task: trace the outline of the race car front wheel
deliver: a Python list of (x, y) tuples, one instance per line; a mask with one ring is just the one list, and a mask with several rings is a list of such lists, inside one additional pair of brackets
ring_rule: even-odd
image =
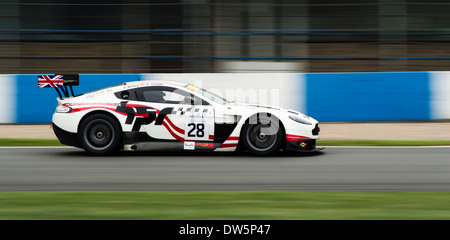
[(90, 153), (96, 155), (107, 155), (119, 150), (120, 143), (121, 139), (121, 133), (119, 124), (111, 117), (105, 114), (93, 114), (82, 121), (82, 122), (79, 128), (79, 134), (80, 140), (85, 150)]
[(280, 150), (283, 139), (283, 130), (281, 125), (277, 119), (271, 118), (258, 118), (257, 123), (248, 123), (244, 126), (242, 131), (243, 139), (243, 144), (247, 150), (256, 155), (269, 155), (279, 150)]

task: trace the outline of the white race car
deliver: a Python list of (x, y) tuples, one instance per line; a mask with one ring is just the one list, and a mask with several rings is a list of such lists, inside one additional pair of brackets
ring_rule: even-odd
[[(111, 154), (117, 151), (155, 150), (214, 151), (226, 151), (247, 150), (256, 155), (268, 155), (281, 149), (299, 151), (317, 151), (316, 143), (320, 129), (316, 120), (299, 112), (267, 106), (234, 103), (203, 89), (190, 84), (165, 81), (142, 81), (130, 82), (75, 96), (71, 85), (78, 85), (78, 75), (40, 75), (39, 80), (40, 87), (55, 87), (59, 94), (58, 105), (52, 119), (53, 130), (62, 144), (83, 148), (88, 152), (97, 155)], [(70, 97), (68, 85), (72, 93)]]

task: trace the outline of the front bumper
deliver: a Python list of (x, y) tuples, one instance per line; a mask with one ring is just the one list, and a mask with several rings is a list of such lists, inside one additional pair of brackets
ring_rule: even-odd
[(312, 131), (309, 133), (304, 133), (300, 135), (287, 134), (286, 139), (286, 144), (285, 149), (290, 151), (311, 152), (322, 150), (324, 148), (317, 148), (316, 145), (316, 141), (319, 137), (320, 128), (318, 123), (316, 123), (312, 129), (306, 131)]
[(317, 148), (316, 145), (316, 139), (310, 139), (312, 140), (294, 141), (286, 141), (286, 150), (291, 151), (310, 152), (321, 150), (322, 149)]

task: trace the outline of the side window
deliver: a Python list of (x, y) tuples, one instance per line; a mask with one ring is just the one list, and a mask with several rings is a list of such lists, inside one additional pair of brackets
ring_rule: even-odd
[(150, 89), (152, 90), (145, 90), (142, 92), (143, 100), (147, 102), (165, 103), (166, 102), (165, 97), (166, 96), (165, 91), (160, 90), (156, 90)]
[(157, 86), (159, 87), (144, 87), (137, 90), (138, 99), (141, 101), (160, 103), (173, 104), (181, 104), (202, 105), (208, 105), (208, 103), (193, 95), (185, 91), (179, 89), (168, 87), (163, 87)]
[(137, 99), (134, 89), (129, 89), (131, 90), (126, 90), (118, 92), (115, 93), (115, 96), (120, 99), (129, 100), (135, 100)]
[(166, 102), (174, 103), (178, 103), (182, 102), (185, 98), (186, 97), (182, 95), (175, 92), (163, 91), (165, 95), (165, 97), (164, 97)]

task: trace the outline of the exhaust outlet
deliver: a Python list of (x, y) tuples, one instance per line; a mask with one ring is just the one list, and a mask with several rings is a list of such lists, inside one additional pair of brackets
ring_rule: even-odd
[(137, 146), (134, 144), (126, 144), (128, 145), (124, 145), (124, 151), (135, 151), (137, 150)]

